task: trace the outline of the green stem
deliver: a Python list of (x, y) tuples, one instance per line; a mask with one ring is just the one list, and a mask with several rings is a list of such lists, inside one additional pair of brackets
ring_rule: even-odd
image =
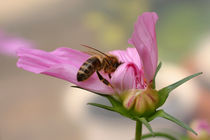
[[(159, 137), (164, 137), (169, 139), (170, 140), (178, 140), (176, 138), (168, 134), (159, 132), (155, 132), (154, 134), (156, 138), (156, 136)], [(142, 136), (142, 140), (143, 139), (154, 137), (152, 134), (146, 134)]]
[(135, 140), (141, 140), (142, 132), (142, 123), (141, 122), (137, 120), (136, 123), (136, 127)]

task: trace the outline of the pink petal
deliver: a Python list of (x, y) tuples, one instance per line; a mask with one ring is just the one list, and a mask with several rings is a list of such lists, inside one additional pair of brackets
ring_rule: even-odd
[(17, 66), (31, 72), (44, 74), (63, 79), (77, 85), (81, 87), (89, 90), (106, 94), (110, 94), (114, 91), (109, 87), (100, 81), (96, 74), (93, 74), (88, 80), (81, 82), (77, 82), (76, 77), (78, 71), (80, 66), (88, 59), (89, 55), (86, 54), (79, 51), (68, 48), (59, 48), (52, 52), (46, 52), (41, 50), (33, 49), (22, 49), (18, 50), (17, 54), (19, 58), (18, 63), (17, 61)]
[(120, 62), (131, 62), (135, 64), (137, 66), (138, 66), (139, 69), (142, 69), (142, 66), (139, 55), (136, 49), (137, 48), (128, 48), (125, 50), (117, 50), (109, 52), (109, 53), (114, 55), (117, 56)]
[(144, 88), (143, 74), (141, 70), (133, 63), (129, 63), (125, 62), (126, 63), (121, 64), (113, 74), (111, 81), (112, 86), (113, 86), (118, 93), (123, 93), (121, 92), (126, 91), (132, 89)]
[(33, 48), (35, 47), (31, 42), (19, 37), (15, 37), (6, 35), (3, 31), (0, 31), (0, 54), (2, 54), (12, 56), (16, 56), (16, 51), (21, 48)]
[(153, 12), (144, 12), (141, 17), (140, 15), (139, 17), (135, 24), (134, 29), (134, 31), (131, 38), (130, 38), (128, 42), (136, 47), (137, 50), (139, 54), (143, 64), (146, 81), (149, 82), (154, 79), (153, 78), (156, 70), (158, 58), (157, 45), (156, 38), (155, 25), (158, 18), (157, 14)]

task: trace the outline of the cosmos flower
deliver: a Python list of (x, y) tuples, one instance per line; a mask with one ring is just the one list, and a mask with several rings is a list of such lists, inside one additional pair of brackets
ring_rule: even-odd
[(12, 56), (16, 56), (16, 53), (18, 49), (25, 48), (33, 48), (35, 47), (31, 42), (19, 37), (17, 37), (11, 36), (0, 30), (0, 54)]
[(51, 52), (47, 52), (36, 49), (20, 49), (16, 52), (19, 58), (17, 64), (18, 67), (37, 74), (43, 74), (48, 75), (68, 81), (82, 88), (96, 93), (110, 100), (111, 106), (95, 103), (88, 103), (91, 105), (101, 108), (116, 112), (126, 117), (136, 121), (136, 140), (140, 140), (142, 123), (146, 126), (153, 136), (160, 134), (158, 133), (154, 133), (149, 123), (151, 121), (158, 117), (161, 117), (171, 121), (190, 131), (195, 134), (197, 133), (185, 124), (164, 111), (163, 109), (156, 110), (163, 105), (168, 97), (170, 92), (182, 84), (203, 73), (196, 73), (159, 90), (155, 90), (155, 80), (156, 74), (160, 68), (161, 64), (157, 66), (158, 57), (156, 37), (155, 27), (158, 17), (156, 13), (152, 12), (146, 12), (139, 16), (135, 24), (131, 38), (127, 42), (135, 47), (130, 47), (125, 50), (116, 50), (108, 52), (108, 53), (117, 57), (120, 62), (120, 64), (115, 71), (111, 73), (111, 76), (100, 70), (101, 75), (112, 85), (109, 86), (100, 81), (98, 76), (95, 71), (89, 78), (84, 81), (77, 81), (77, 74), (80, 68), (91, 56), (91, 55), (81, 51), (69, 48), (61, 47)]
[(141, 14), (135, 24), (134, 31), (131, 37), (128, 42), (134, 46), (134, 48), (128, 48), (125, 50), (117, 50), (109, 52), (117, 57), (122, 64), (112, 73), (112, 77), (110, 80), (106, 73), (102, 76), (107, 79), (111, 84), (115, 90), (101, 82), (98, 77), (96, 73), (86, 80), (82, 82), (78, 82), (76, 76), (80, 66), (91, 56), (83, 52), (69, 48), (62, 47), (55, 50), (51, 52), (46, 52), (41, 50), (35, 49), (22, 49), (18, 50), (17, 54), (19, 58), (17, 66), (26, 70), (32, 72), (39, 74), (44, 74), (52, 76), (63, 79), (83, 88), (91, 91), (98, 92), (104, 94), (115, 94), (116, 92), (120, 93), (127, 90), (132, 89), (143, 89), (147, 87), (152, 80), (154, 76), (156, 70), (157, 64), (157, 48), (156, 39), (155, 26), (158, 16), (153, 12), (148, 12)]

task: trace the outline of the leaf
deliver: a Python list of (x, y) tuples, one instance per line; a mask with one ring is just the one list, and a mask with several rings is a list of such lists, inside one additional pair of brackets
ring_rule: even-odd
[(88, 105), (90, 105), (104, 109), (111, 111), (112, 111), (116, 112), (114, 108), (109, 106), (104, 105), (95, 103), (88, 103)]
[(158, 107), (162, 106), (165, 102), (170, 92), (179, 86), (193, 78), (202, 74), (202, 72), (198, 73), (197, 73), (182, 79), (183, 80), (177, 81), (177, 82), (166, 87), (161, 89), (161, 90), (158, 91), (159, 96), (160, 98)]
[(137, 118), (137, 120), (138, 120), (144, 124), (153, 136), (155, 136), (151, 126), (148, 122), (144, 117), (140, 117), (142, 118)]
[(122, 107), (122, 103), (116, 99), (112, 96), (106, 96), (106, 97), (112, 105), (113, 107), (117, 108), (121, 107), (120, 108)]
[[(105, 109), (111, 111), (116, 112), (122, 115), (123, 116), (127, 117), (133, 120), (134, 120), (134, 116), (130, 114), (130, 112), (123, 107), (122, 104), (117, 97), (109, 95), (106, 95), (95, 92), (92, 93), (94, 93), (103, 97), (107, 98), (111, 104), (112, 106), (112, 107), (100, 104), (94, 103), (88, 103), (88, 105), (90, 105)], [(72, 86), (72, 87), (81, 89), (85, 90), (87, 90), (83, 88), (78, 86)], [(89, 91), (91, 92), (93, 91)]]
[(198, 134), (191, 128), (187, 125), (181, 121), (170, 115), (162, 110), (158, 110), (160, 111), (157, 111), (154, 115), (149, 118), (148, 117), (148, 121), (152, 121), (154, 119), (158, 117), (161, 117), (171, 121), (184, 128), (188, 130), (189, 131), (190, 131), (196, 135)]
[[(121, 105), (121, 104), (118, 100), (114, 98), (114, 94), (113, 96), (99, 93), (92, 91), (88, 90), (86, 91), (89, 91), (95, 94), (100, 96), (105, 97), (109, 100), (113, 107)], [(83, 90), (87, 90), (85, 89), (84, 88), (77, 86), (72, 86), (70, 87), (77, 88), (82, 89)], [(117, 98), (117, 97), (116, 96), (116, 98)]]
[(122, 105), (113, 107), (108, 106), (100, 104), (94, 103), (88, 103), (88, 105), (96, 106), (97, 107), (107, 110), (115, 112), (121, 114), (121, 115), (131, 119), (134, 120), (136, 120), (136, 117), (135, 117), (129, 113), (129, 111), (125, 109)]
[(170, 140), (178, 140), (178, 139), (168, 134), (160, 132), (154, 132), (154, 136), (151, 134), (145, 134), (140, 138), (145, 139), (150, 138), (155, 136), (156, 137), (161, 137), (168, 138)]
[(162, 62), (160, 62), (157, 67), (154, 77), (152, 83), (152, 88), (155, 89), (156, 87), (156, 83), (155, 82), (157, 74), (159, 71), (162, 65)]

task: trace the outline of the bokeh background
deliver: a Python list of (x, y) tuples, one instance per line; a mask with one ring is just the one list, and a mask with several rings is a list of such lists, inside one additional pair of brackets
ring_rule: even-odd
[[(71, 47), (77, 49), (83, 49), (79, 44), (86, 44), (106, 52), (115, 49), (124, 49), (128, 47), (127, 41), (133, 30), (134, 22), (141, 13), (147, 11), (156, 11), (160, 17), (156, 27), (159, 53), (159, 61), (162, 61), (163, 66), (158, 76), (158, 87), (159, 89), (191, 74), (202, 71), (204, 74), (198, 78), (194, 79), (172, 92), (164, 108), (171, 114), (189, 124), (193, 119), (204, 119), (210, 122), (210, 24), (210, 0), (178, 0), (174, 1), (166, 0), (105, 0), (68, 0), (5, 0), (0, 2), (0, 29), (5, 31), (12, 35), (24, 38), (31, 41), (40, 49), (51, 51), (61, 46)], [(134, 135), (135, 123), (130, 120), (123, 118), (117, 114), (86, 105), (89, 102), (93, 102), (108, 103), (94, 94), (71, 88), (71, 84), (65, 81), (43, 75), (37, 75), (17, 68), (16, 65), (17, 58), (0, 54), (0, 140), (99, 140), (114, 140), (118, 139), (123, 140), (133, 139)], [(155, 131), (166, 131), (176, 136), (187, 133), (183, 129), (165, 120), (159, 119), (152, 122)], [(145, 128), (144, 133), (148, 132)]]

